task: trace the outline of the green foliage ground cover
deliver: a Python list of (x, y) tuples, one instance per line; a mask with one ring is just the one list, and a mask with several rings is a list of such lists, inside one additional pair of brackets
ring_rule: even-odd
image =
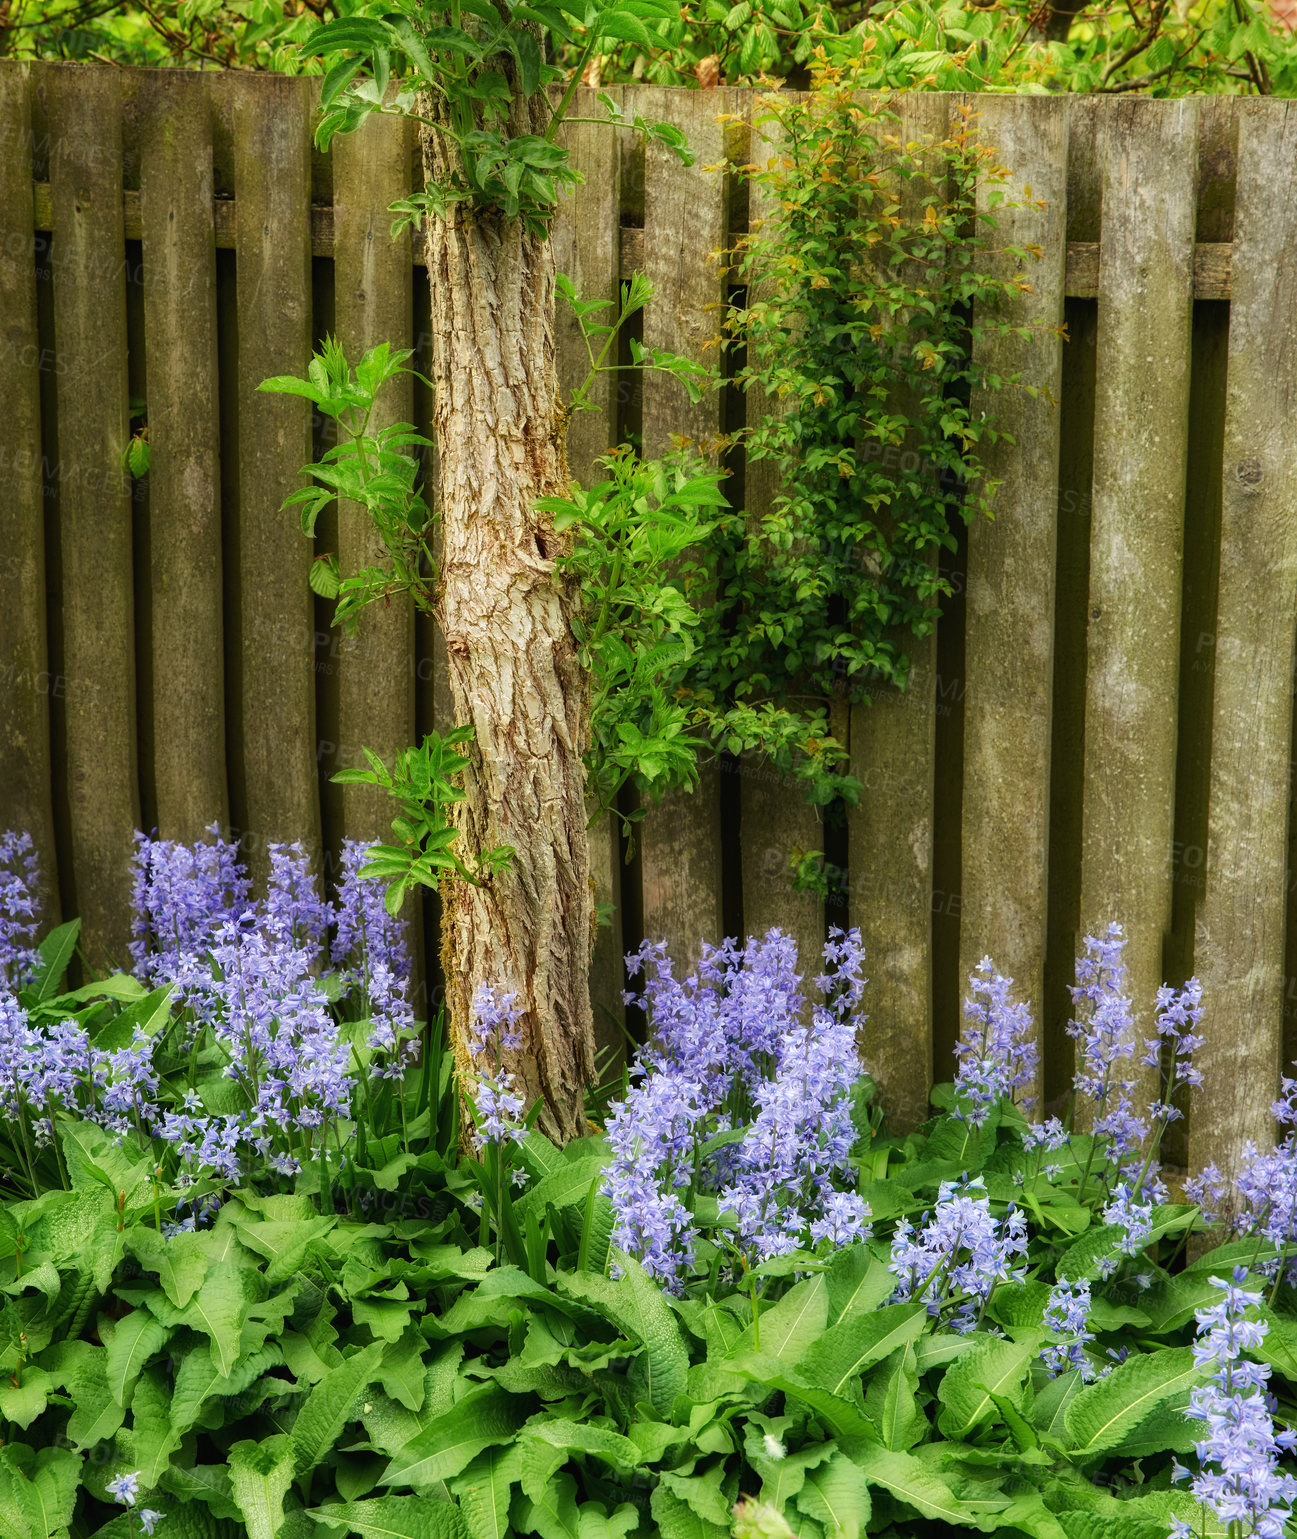
[[(462, 1147), (457, 1086), (428, 1034), (422, 1059), (370, 1100), (361, 1071), (335, 1124), (336, 1156), (284, 1173), (253, 1161), (236, 1177), (194, 1172), (140, 1119), (105, 1129), (68, 1092), (46, 1104), (51, 1135), (33, 1160), (9, 1123), (0, 1229), (0, 1530), (6, 1539), (133, 1535), (145, 1509), (165, 1539), (310, 1539), (355, 1534), (365, 1539), (602, 1539), (602, 1535), (721, 1539), (727, 1534), (935, 1536), (954, 1528), (1046, 1539), (1163, 1539), (1173, 1518), (1224, 1535), (1171, 1476), (1197, 1435), (1182, 1413), (1207, 1371), (1190, 1352), (1196, 1321), (1236, 1262), (1276, 1273), (1260, 1312), (1269, 1332), (1244, 1355), (1271, 1367), (1284, 1421), (1297, 1391), (1297, 1309), (1272, 1245), (1255, 1235), (1186, 1259), (1186, 1243), (1204, 1221), (1192, 1203), (1158, 1202), (1137, 1221), (1112, 1217), (1123, 1168), (1115, 1141), (1077, 1132), (1047, 1155), (1011, 1095), (937, 1087), (932, 1121), (906, 1138), (891, 1134), (866, 1075), (854, 1080), (843, 1187), (869, 1205), (874, 1233), (855, 1243), (806, 1245), (751, 1268), (734, 1266), (733, 1219), (700, 1179), (681, 1192), (701, 1238), (686, 1276), (666, 1288), (615, 1244), (607, 1141), (600, 1131), (560, 1149), (532, 1130)], [(67, 926), (45, 942), (31, 977), (5, 999), (8, 1043), (17, 1008), (41, 1045), (72, 1020), (105, 1052), (148, 1038), (156, 1104), (224, 1106), (216, 1045), (181, 1050), (185, 1010), (125, 975), (60, 992), (75, 933)], [(974, 1312), (956, 1279), (967, 1260), (957, 1231), (927, 1289), (898, 1299), (898, 1256), (951, 1197), (980, 1208), (995, 1234), (1022, 1233), (1021, 1273), (988, 1289)], [(1048, 1313), (1058, 1282), (1090, 1289), (1084, 1345)], [(695, 1168), (743, 1135), (698, 1122)], [(123, 1477), (137, 1477), (133, 1506), (114, 1500)]]

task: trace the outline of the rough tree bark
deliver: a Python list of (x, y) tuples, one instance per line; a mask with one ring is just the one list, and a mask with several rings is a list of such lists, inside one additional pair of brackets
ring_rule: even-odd
[[(457, 203), (425, 227), (432, 311), (434, 407), (442, 545), (439, 606), (457, 722), (471, 724), (476, 733), (456, 819), (464, 855), (505, 843), (517, 850), (513, 861), (481, 888), (460, 881), (444, 884), (443, 955), (451, 1036), (461, 1070), (468, 1068), (467, 1031), (472, 998), (481, 982), (515, 992), (524, 1008), (522, 1050), (503, 1056), (531, 1101), (542, 1100), (539, 1128), (560, 1142), (586, 1131), (583, 1094), (594, 1073), (594, 1038), (587, 980), (594, 921), (583, 788), (589, 717), (589, 680), (578, 660), (569, 616), (577, 595), (554, 563), (562, 548), (549, 516), (534, 510), (534, 499), (566, 491), (565, 416), (558, 392), (553, 331), (554, 261), (550, 244), (497, 212)], [(515, 99), (512, 134), (544, 134), (550, 112), (542, 94), (528, 102)], [(450, 179), (444, 139), (425, 126), (420, 139), (428, 182)], [(419, 112), (435, 120), (441, 103), (425, 96)]]

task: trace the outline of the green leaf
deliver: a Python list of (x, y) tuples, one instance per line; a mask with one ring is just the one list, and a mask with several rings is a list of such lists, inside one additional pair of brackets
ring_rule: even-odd
[(284, 1519), (284, 1499), (292, 1482), (293, 1468), (292, 1444), (288, 1434), (279, 1433), (261, 1441), (243, 1441), (235, 1443), (229, 1450), (227, 1458), (233, 1498), (242, 1516), (249, 1539), (275, 1539)]
[(613, 1319), (643, 1345), (644, 1351), (638, 1362), (649, 1402), (661, 1419), (669, 1421), (676, 1396), (684, 1390), (688, 1372), (688, 1355), (678, 1323), (657, 1286), (634, 1258), (614, 1248), (612, 1253), (623, 1274), (616, 1285), (619, 1306)]
[(827, 1462), (808, 1471), (801, 1489), (795, 1499), (798, 1510), (823, 1525), (825, 1533), (840, 1539), (859, 1539), (865, 1531), (871, 1512), (871, 1502), (865, 1472), (845, 1454), (839, 1451)]
[(412, 1496), (389, 1495), (371, 1500), (334, 1504), (308, 1511), (306, 1515), (319, 1523), (339, 1526), (363, 1539), (464, 1539), (470, 1531), (461, 1512), (452, 1502)]
[(901, 1303), (885, 1306), (870, 1313), (853, 1313), (825, 1333), (806, 1354), (798, 1366), (799, 1374), (810, 1383), (822, 1386), (835, 1395), (841, 1395), (860, 1380), (866, 1370), (921, 1334), (927, 1319), (926, 1306), (920, 1303)]
[(155, 1230), (139, 1224), (124, 1232), (125, 1248), (133, 1254), (146, 1271), (156, 1273), (167, 1297), (176, 1308), (183, 1308), (198, 1290), (206, 1276), (209, 1265), (207, 1236), (199, 1233), (181, 1232), (168, 1240)]
[(512, 1491), (521, 1470), (517, 1443), (487, 1448), (450, 1482), (473, 1539), (506, 1539), (510, 1531), (509, 1519)]
[(979, 1516), (944, 1479), (929, 1470), (912, 1454), (888, 1450), (872, 1445), (854, 1451), (853, 1457), (870, 1484), (882, 1487), (896, 1499), (911, 1507), (923, 1517), (961, 1526), (978, 1526)]
[(532, 1212), (542, 1217), (548, 1204), (561, 1209), (584, 1202), (588, 1195), (592, 1181), (598, 1180), (603, 1176), (607, 1162), (606, 1155), (596, 1154), (565, 1163), (545, 1176), (514, 1204), (520, 1223)]
[(1083, 1459), (1114, 1448), (1163, 1402), (1186, 1391), (1202, 1380), (1203, 1371), (1195, 1365), (1191, 1347), (1161, 1349), (1131, 1356), (1105, 1378), (1077, 1393), (1065, 1412), (1065, 1426), (1071, 1442), (1071, 1456)]
[(429, 1422), (392, 1460), (378, 1481), (384, 1485), (404, 1484), (417, 1488), (430, 1486), (460, 1473), (488, 1447), (510, 1442), (527, 1414), (519, 1400), (490, 1383), (466, 1394), (453, 1408)]
[[(799, 1282), (772, 1306), (762, 1310), (758, 1322), (761, 1354), (780, 1360), (791, 1367), (797, 1364), (814, 1343), (824, 1335), (828, 1319), (828, 1290), (822, 1274)], [(755, 1344), (754, 1330), (748, 1325), (734, 1349), (736, 1353), (752, 1350)]]
[(995, 1396), (1006, 1397), (1021, 1411), (1028, 1373), (1036, 1354), (1035, 1343), (1020, 1343), (993, 1337), (982, 1337), (946, 1371), (938, 1391), (938, 1396), (944, 1408), (939, 1419), (940, 1430), (950, 1439), (963, 1439), (996, 1413)]
[(928, 1426), (917, 1405), (918, 1378), (913, 1344), (906, 1343), (870, 1377), (865, 1394), (865, 1409), (884, 1446), (893, 1450), (905, 1448), (925, 1432)]
[(31, 986), (39, 1003), (56, 995), (74, 953), (82, 922), (77, 918), (58, 926), (50, 932), (40, 944), (38, 950), (42, 964)]
[(385, 1349), (381, 1343), (375, 1343), (354, 1354), (328, 1373), (311, 1391), (300, 1411), (291, 1432), (295, 1474), (300, 1475), (322, 1463), (351, 1417), (351, 1410), (360, 1391), (372, 1381), (377, 1371)]
[(105, 1373), (107, 1385), (118, 1406), (129, 1407), (131, 1392), (149, 1358), (165, 1344), (171, 1332), (145, 1309), (135, 1309), (116, 1322), (104, 1320), (101, 1326), (105, 1347)]
[(729, 1530), (727, 1526), (704, 1518), (667, 1486), (660, 1483), (653, 1491), (650, 1504), (652, 1516), (661, 1539), (728, 1539)]

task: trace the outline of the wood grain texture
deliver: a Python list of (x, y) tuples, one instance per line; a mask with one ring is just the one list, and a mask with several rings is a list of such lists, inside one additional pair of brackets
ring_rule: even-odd
[[(404, 348), (413, 328), (409, 235), (392, 238), (389, 205), (409, 194), (410, 125), (400, 118), (373, 116), (355, 133), (339, 136), (332, 147), (336, 226), (334, 253), (334, 330), (353, 368), (367, 349), (382, 342)], [(398, 594), (361, 612), (355, 636), (339, 635), (336, 645), (339, 693), (338, 767), (364, 767), (363, 746), (390, 764), (414, 739), (414, 604), (409, 595)], [(342, 786), (342, 833), (345, 838), (368, 841), (388, 839), (395, 804), (381, 788), (362, 785)], [(365, 510), (345, 500), (338, 510), (338, 555), (343, 575), (386, 563), (384, 548)], [(385, 383), (371, 419), (371, 432), (413, 419), (412, 379), (407, 373)]]
[(122, 459), (128, 436), (128, 403), (125, 270), (121, 196), (121, 81), (117, 71), (59, 68), (45, 72), (50, 118), (57, 125), (50, 144), (54, 231), (51, 256), (57, 374), (62, 639), (66, 690), (66, 765), (72, 868), (65, 906), (82, 919), (81, 946), (92, 971), (128, 964), (132, 840), (139, 816), (136, 739), (131, 490)]
[(1287, 842), (1297, 571), (1297, 306), (1297, 102), (1250, 102), (1240, 108), (1233, 297), (1231, 306), (1222, 491), (1221, 556), (1215, 648), (1206, 883), (1195, 936), (1195, 968), (1204, 988), (1202, 1067), (1205, 1083), (1192, 1107), (1189, 1148), (1195, 1169), (1213, 1160), (1223, 1172), (1235, 1172), (1248, 1141), (1265, 1147), (1274, 1137), (1269, 1102), (1278, 1085), (1284, 993)]
[[(1021, 373), (1022, 386), (976, 391), (971, 404), (975, 421), (984, 413), (1014, 440), (982, 448), (989, 477), (996, 482), (993, 519), (977, 518), (968, 535), (959, 987), (988, 953), (1036, 1013), (1038, 1041), (1046, 949), (1056, 539), (1057, 535), (1064, 281), (1067, 101), (1005, 96), (981, 105), (980, 134), (1013, 177), (1002, 191), (1021, 208), (993, 210), (995, 229), (987, 237), (1000, 247), (1040, 247), (1040, 260), (1002, 258), (995, 269), (1001, 278), (1021, 277), (1031, 288), (1000, 305), (988, 319), (1031, 327), (1032, 338), (984, 336), (977, 344), (978, 363), (1003, 376)], [(993, 189), (983, 182), (978, 205), (987, 209)], [(1024, 1093), (1038, 1096), (1039, 1082)]]
[(309, 403), (297, 397), (260, 393), (257, 385), (270, 375), (304, 375), (312, 353), (309, 221), (310, 82), (294, 78), (247, 76), (226, 82), (235, 125), (238, 225), (237, 268), (239, 485), (237, 526), (239, 611), (237, 647), (238, 733), (234, 747), (245, 853), (255, 884), (263, 884), (268, 871), (267, 842), (302, 839), (318, 859), (321, 833), (315, 724), (314, 613), (308, 578), (312, 552), (293, 510), (282, 511), (283, 498), (301, 485), (299, 470), (312, 458)]
[(228, 827), (223, 648), (223, 572), (220, 478), (215, 235), (212, 208), (211, 105), (207, 78), (200, 73), (142, 71), (136, 81), (148, 397), (154, 768), (159, 832), (163, 837), (195, 842), (213, 820)]
[[(664, 145), (650, 144), (645, 151), (645, 269), (655, 293), (644, 313), (644, 342), (708, 364), (716, 364), (724, 292), (720, 267), (707, 256), (725, 245), (727, 200), (724, 176), (717, 170), (701, 175), (700, 166), (717, 166), (723, 155), (722, 129), (714, 117), (727, 109), (727, 92), (683, 93), (657, 88), (627, 88), (626, 112), (675, 123), (684, 131), (698, 164), (686, 169)], [(640, 824), (644, 935), (668, 941), (679, 973), (691, 969), (700, 958), (702, 941), (717, 943), (723, 937), (719, 765), (704, 765), (693, 793), (670, 792)], [(721, 392), (711, 391), (692, 407), (683, 386), (668, 375), (647, 373), (643, 382), (643, 453), (650, 458), (669, 453), (672, 434), (706, 443), (721, 430)]]
[[(824, 902), (814, 894), (795, 891), (789, 861), (793, 853), (824, 849), (825, 840), (818, 810), (806, 803), (802, 782), (756, 754), (746, 754), (739, 763), (741, 884), (744, 928), (747, 935), (761, 937), (777, 925), (797, 942), (800, 971), (809, 978), (819, 971), (825, 934)], [(744, 467), (744, 502), (749, 530), (759, 530), (762, 520), (773, 511), (782, 486), (777, 459), (748, 457)], [(762, 181), (748, 180), (748, 229), (754, 233), (777, 212), (774, 191)], [(747, 426), (752, 429), (784, 408), (755, 383), (746, 390), (744, 400)], [(773, 122), (755, 130), (750, 155), (753, 162), (764, 167), (779, 151), (779, 126)], [(771, 297), (769, 280), (752, 284), (746, 301), (750, 305)]]
[[(620, 153), (617, 135), (598, 123), (565, 123), (559, 136), (585, 180), (561, 199), (550, 231), (557, 271), (571, 279), (579, 299), (607, 301), (607, 308), (591, 320), (610, 324), (617, 316), (620, 270)], [(618, 835), (612, 816), (607, 813), (589, 829), (591, 873), (595, 903), (610, 911), (610, 923), (598, 926), (591, 942), (590, 993), (596, 1039), (602, 1068), (624, 1057), (624, 985), (621, 865)], [(594, 377), (586, 394), (594, 409), (575, 412), (568, 419), (566, 443), (567, 472), (575, 482), (588, 487), (606, 474), (599, 461), (618, 442), (618, 376), (606, 373)], [(591, 360), (571, 306), (560, 296), (556, 302), (555, 339), (561, 401), (567, 402), (589, 377)], [(576, 107), (576, 116), (595, 116)], [(608, 93), (620, 99), (619, 87)]]
[(50, 727), (51, 681), (47, 638), (45, 513), (41, 447), (40, 372), (54, 362), (43, 347), (38, 331), (34, 234), (28, 190), (32, 173), (32, 139), (28, 68), (11, 65), (0, 71), (0, 306), (0, 465), (6, 489), (0, 500), (0, 785), (5, 789), (0, 830), (24, 830), (32, 835), (40, 864), (39, 904), (44, 928), (59, 921), (58, 867), (54, 829)]
[[(937, 682), (935, 633), (920, 639), (907, 634), (896, 638), (911, 662), (904, 690), (879, 682), (850, 712), (851, 771), (864, 785), (858, 806), (847, 809), (849, 904), (850, 923), (860, 928), (866, 947), (867, 1011), (862, 1047), (890, 1126), (905, 1132), (925, 1118), (932, 1075), (933, 1033), (932, 978), (933, 829)], [(931, 143), (946, 138), (952, 98), (935, 93), (898, 98), (901, 141)], [(904, 185), (900, 195), (911, 214), (921, 214), (918, 178)]]
[(1150, 1033), (1155, 992), (1164, 977), (1163, 949), (1170, 931), (1182, 552), (1188, 411), (1197, 116), (1195, 102), (1111, 102), (1099, 119), (1098, 148), (1103, 173), (1102, 262), (1105, 278), (1099, 296), (1094, 474), (1090, 558), (1082, 826), (1081, 935), (1102, 932), (1111, 920), (1124, 925), (1128, 991), (1134, 998), (1137, 1040)]

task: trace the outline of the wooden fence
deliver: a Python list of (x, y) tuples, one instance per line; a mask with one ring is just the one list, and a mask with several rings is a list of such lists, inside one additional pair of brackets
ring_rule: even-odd
[[(1019, 447), (998, 457), (998, 517), (972, 527), (949, 571), (955, 591), (935, 637), (916, 646), (911, 687), (835, 713), (866, 795), (840, 830), (822, 827), (791, 784), (756, 764), (714, 764), (693, 797), (672, 797), (645, 821), (640, 857), (624, 867), (610, 826), (595, 831), (599, 896), (618, 905), (592, 970), (601, 1019), (620, 1015), (621, 947), (664, 934), (691, 958), (701, 938), (783, 924), (812, 953), (830, 921), (861, 925), (870, 951), (868, 1057), (900, 1122), (920, 1116), (932, 1078), (948, 1074), (966, 973), (988, 951), (1038, 1008), (1046, 1103), (1060, 1102), (1071, 1076), (1067, 985), (1079, 936), (1115, 917), (1127, 927), (1131, 986), (1147, 1027), (1158, 983), (1203, 977), (1206, 1086), (1191, 1113), (1187, 1157), (1196, 1165), (1270, 1136), (1269, 1098), (1294, 1047), (1297, 928), (1289, 917), (1297, 514), (1297, 102), (978, 97), (982, 135), (1042, 205), (1011, 214), (1013, 239), (1042, 247), (1021, 314), (1068, 330), (1007, 358), (1048, 393), (1007, 401)], [(406, 124), (384, 119), (320, 155), (311, 148), (314, 83), (266, 76), (0, 65), (0, 669), (0, 825), (32, 829), (49, 873), (48, 913), (81, 912), (97, 951), (125, 950), (131, 834), (138, 825), (193, 839), (212, 818), (237, 829), (259, 868), (267, 840), (302, 837), (322, 851), (383, 831), (382, 805), (327, 782), (365, 744), (387, 755), (450, 717), (435, 633), (398, 606), (370, 618), (355, 644), (342, 644), (306, 585), (311, 550), (280, 506), (312, 448), (312, 423), (292, 402), (254, 393), (265, 375), (305, 371), (313, 340), (332, 330), (350, 351), (384, 338), (429, 354), (427, 290), (417, 246), (389, 239), (388, 205), (415, 184), (418, 159)], [(560, 266), (593, 298), (639, 268), (655, 282), (644, 341), (711, 359), (728, 290), (714, 253), (747, 221), (746, 186), (719, 165), (749, 150), (717, 116), (745, 111), (745, 92), (622, 88), (623, 105), (682, 125), (698, 157), (694, 167), (587, 124), (568, 130), (585, 181), (555, 227)], [(691, 408), (675, 382), (653, 375), (609, 388), (572, 429), (573, 474), (634, 429), (652, 454), (680, 431), (702, 437), (742, 407), (727, 390)], [(848, 894), (833, 910), (790, 889), (791, 848), (829, 850)], [(942, 133), (962, 99), (919, 93), (898, 101), (908, 134)], [(133, 411), (146, 412), (153, 469), (134, 484), (121, 467)], [(363, 553), (358, 520), (321, 523), (318, 548)], [(390, 408), (427, 425), (431, 404), (420, 385)], [(757, 513), (777, 491), (754, 465), (744, 500)], [(560, 320), (561, 367), (574, 378), (577, 339)], [(428, 905), (425, 985), (436, 990), (433, 905)]]

